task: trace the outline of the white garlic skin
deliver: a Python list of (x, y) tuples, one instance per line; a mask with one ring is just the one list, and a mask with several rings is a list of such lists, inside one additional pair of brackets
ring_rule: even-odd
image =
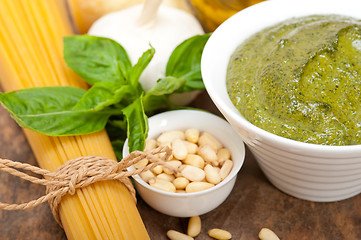
[[(141, 26), (137, 25), (137, 20), (142, 12), (143, 5), (140, 4), (118, 11), (107, 14), (96, 21), (89, 30), (88, 35), (111, 38), (121, 44), (126, 50), (133, 65), (136, 63), (143, 53), (150, 48), (150, 43), (155, 49), (155, 54), (152, 60), (144, 71), (140, 78), (140, 82), (144, 90), (147, 91), (155, 85), (157, 80), (165, 76), (166, 65), (173, 50), (183, 41), (195, 35), (204, 34), (204, 31), (198, 20), (192, 15), (182, 10), (167, 6), (163, 4), (159, 7), (156, 17), (150, 22)], [(183, 102), (177, 104), (184, 104), (184, 98)]]

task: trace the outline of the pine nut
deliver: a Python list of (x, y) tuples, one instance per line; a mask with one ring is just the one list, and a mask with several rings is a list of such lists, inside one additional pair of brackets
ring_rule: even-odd
[(157, 174), (156, 178), (171, 182), (176, 178), (171, 174), (162, 173), (158, 175)]
[(185, 139), (185, 135), (183, 131), (175, 130), (173, 131), (167, 131), (162, 133), (157, 139), (158, 143), (162, 143), (171, 142), (175, 139), (179, 139), (183, 140)]
[(171, 160), (166, 162), (167, 166), (169, 166), (171, 169), (169, 169), (165, 166), (163, 167), (163, 171), (168, 174), (173, 174), (172, 169), (176, 169), (182, 165), (182, 162), (178, 160)]
[(194, 216), (190, 218), (188, 223), (187, 234), (192, 237), (195, 237), (199, 235), (201, 231), (201, 218), (198, 216)]
[[(161, 134), (155, 139), (147, 139), (145, 149), (149, 151), (161, 146), (169, 146), (172, 150), (172, 155), (166, 163), (169, 166), (164, 165), (155, 167), (151, 170), (140, 174), (142, 179), (155, 187), (159, 189), (163, 188), (167, 191), (175, 192), (195, 192), (204, 190), (219, 184), (222, 180), (228, 176), (233, 166), (230, 150), (224, 147), (221, 142), (214, 137), (211, 133), (205, 132), (201, 132), (195, 128), (190, 128), (184, 131), (176, 130), (166, 131)], [(135, 164), (135, 168), (142, 168), (153, 161), (150, 159), (145, 159)], [(160, 159), (164, 153), (157, 155)], [(168, 184), (163, 183), (168, 181)]]
[(218, 175), (220, 172), (220, 167), (212, 167), (217, 171)]
[(222, 148), (217, 151), (218, 162), (222, 165), (225, 160), (230, 159), (231, 159), (231, 153), (229, 149), (225, 148)]
[(163, 171), (163, 167), (159, 165), (157, 166), (152, 169), (153, 173), (158, 175), (162, 173)]
[(193, 154), (188, 154), (186, 158), (183, 162), (188, 165), (189, 165), (203, 169), (204, 168), (205, 162), (201, 156)]
[(193, 166), (187, 165), (186, 165), (181, 172), (182, 175), (186, 178), (191, 181), (201, 181), (205, 179), (205, 172), (201, 169)]
[(158, 147), (163, 147), (168, 146), (169, 148), (173, 148), (171, 146), (171, 142), (162, 142), (158, 144)]
[(204, 169), (206, 175), (206, 179), (207, 181), (216, 185), (217, 184), (222, 180), (220, 176), (217, 171), (217, 170), (213, 169), (215, 168), (208, 164), (207, 164)]
[(172, 143), (171, 147), (173, 151), (173, 156), (177, 159), (181, 160), (185, 159), (188, 153), (187, 146), (186, 148), (185, 142), (179, 139), (176, 139), (172, 141)]
[(188, 154), (193, 154), (197, 153), (198, 149), (198, 145), (197, 144), (186, 141), (184, 141), (185, 145), (186, 145)]
[(178, 171), (181, 172), (187, 165), (186, 164), (182, 164), (182, 165), (178, 167)]
[(180, 190), (178, 189), (185, 189), (188, 184), (189, 184), (189, 180), (187, 178), (183, 177), (178, 177), (173, 180), (173, 184), (176, 188), (176, 189)]
[(259, 239), (264, 240), (280, 240), (279, 238), (274, 232), (267, 228), (262, 228), (258, 235)]
[(207, 132), (203, 132), (199, 138), (198, 142), (199, 144), (199, 146), (209, 145), (210, 146), (216, 151), (224, 146), (214, 137), (214, 136)]
[(206, 182), (192, 182), (188, 184), (186, 188), (186, 192), (189, 193), (202, 191), (210, 188), (216, 185)]
[(147, 171), (140, 173), (139, 175), (144, 181), (148, 183), (151, 178), (152, 180), (155, 176), (151, 170), (147, 170)]
[(144, 151), (149, 151), (156, 148), (157, 146), (157, 141), (154, 139), (147, 139), (146, 142), (145, 146)]
[(179, 232), (174, 230), (169, 230), (167, 233), (167, 237), (172, 240), (194, 240), (194, 238), (185, 234)]
[(192, 143), (197, 143), (199, 138), (200, 131), (199, 130), (194, 128), (190, 128), (185, 131), (185, 136), (186, 140)]
[[(172, 148), (171, 142), (164, 142), (166, 143), (161, 143), (157, 146), (160, 147), (166, 147), (166, 146), (170, 148), (171, 150)], [(163, 158), (166, 153), (164, 152), (162, 153), (158, 153), (156, 156), (159, 158)], [(170, 157), (169, 155), (169, 159), (172, 159), (173, 157), (173, 152), (172, 150)]]
[(141, 160), (135, 164), (133, 166), (137, 169), (142, 168), (146, 166), (147, 166), (148, 162), (149, 162), (148, 159), (143, 159)]
[(223, 165), (221, 169), (220, 170), (219, 175), (222, 181), (223, 180), (229, 175), (229, 174), (232, 169), (233, 165), (233, 161), (229, 160), (226, 160)]
[(208, 231), (208, 235), (213, 238), (220, 240), (227, 240), (232, 238), (232, 237), (231, 233), (225, 230), (220, 229), (216, 228), (215, 228), (213, 229), (212, 229)]
[(179, 170), (183, 168), (181, 167), (186, 165), (183, 165), (179, 167), (178, 170), (174, 175), (176, 178), (183, 177), (182, 173), (181, 175), (181, 170)]
[(152, 179), (150, 179), (149, 182), (150, 186), (151, 186), (160, 190), (162, 190), (168, 192), (173, 192), (173, 194), (176, 190), (175, 186), (171, 183), (171, 182), (160, 179), (154, 178)]
[(217, 166), (218, 165), (217, 158), (218, 160), (217, 155), (214, 149), (209, 145), (204, 145), (198, 149), (198, 153), (206, 162), (211, 163), (215, 166)]

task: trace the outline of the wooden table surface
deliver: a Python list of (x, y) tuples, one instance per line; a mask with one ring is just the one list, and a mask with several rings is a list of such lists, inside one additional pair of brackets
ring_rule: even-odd
[[(230, 231), (235, 239), (249, 240), (256, 239), (261, 228), (267, 227), (273, 230), (281, 239), (302, 240), (346, 240), (361, 239), (361, 195), (342, 201), (330, 203), (318, 203), (301, 200), (283, 193), (277, 189), (269, 182), (261, 171), (251, 153), (247, 150), (245, 162), (238, 175), (236, 184), (231, 194), (222, 205), (213, 211), (201, 216), (202, 222), (202, 233), (195, 239), (210, 239), (207, 235), (208, 229), (217, 227)], [(0, 210), (0, 240), (17, 239), (56, 240), (67, 239), (64, 233), (54, 220), (47, 203), (30, 210), (24, 211), (6, 211)], [(0, 157), (36, 165), (36, 161), (26, 140), (21, 130), (4, 109), (0, 106)], [(187, 219), (167, 216), (154, 210), (139, 198), (138, 207), (151, 239), (158, 240), (167, 239), (166, 232), (170, 229), (186, 232)], [(44, 187), (28, 183), (15, 177), (0, 172), (0, 202), (18, 203), (34, 199), (44, 194)], [(215, 107), (209, 99), (205, 92), (195, 100), (193, 105), (210, 111), (219, 114)]]

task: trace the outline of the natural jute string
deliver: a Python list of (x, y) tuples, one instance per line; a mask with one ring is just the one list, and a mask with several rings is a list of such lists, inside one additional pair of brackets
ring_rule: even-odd
[[(68, 161), (53, 172), (25, 163), (16, 162), (6, 159), (0, 159), (0, 171), (5, 172), (36, 184), (40, 184), (46, 186), (46, 194), (35, 200), (20, 204), (14, 204), (0, 203), (0, 209), (11, 210), (22, 210), (29, 209), (48, 201), (53, 214), (57, 222), (62, 226), (59, 215), (58, 208), (62, 197), (67, 194), (74, 195), (77, 189), (85, 187), (96, 182), (111, 180), (116, 180), (120, 181), (128, 188), (134, 199), (136, 201), (135, 191), (131, 182), (128, 177), (142, 173), (155, 167), (161, 165), (173, 171), (176, 171), (166, 163), (171, 154), (170, 148), (166, 146), (154, 149), (148, 152), (136, 151), (133, 152), (119, 162), (103, 157), (92, 156), (82, 157)], [(149, 159), (152, 163), (143, 168), (130, 171), (126, 169), (143, 159)], [(45, 178), (39, 178), (31, 176), (15, 169), (21, 169), (35, 173), (43, 176)]]

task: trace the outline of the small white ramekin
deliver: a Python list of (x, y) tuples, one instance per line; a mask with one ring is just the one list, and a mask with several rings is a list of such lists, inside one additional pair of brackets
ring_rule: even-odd
[[(207, 131), (217, 138), (221, 143), (231, 151), (233, 163), (233, 167), (229, 175), (220, 183), (213, 187), (203, 191), (192, 193), (171, 193), (156, 189), (148, 184), (137, 175), (133, 177), (136, 189), (139, 194), (146, 203), (159, 212), (172, 216), (179, 217), (189, 217), (204, 214), (218, 207), (230, 194), (234, 186), (238, 172), (243, 164), (245, 155), (245, 151), (244, 144), (238, 134), (232, 128), (228, 122), (221, 118), (208, 112), (196, 110), (174, 110), (155, 115), (149, 118), (149, 129), (148, 138), (157, 138), (162, 132), (172, 130), (185, 130), (188, 128), (196, 128), (202, 131)], [(123, 156), (127, 156), (130, 152), (126, 142), (123, 149)], [(132, 166), (129, 170), (135, 170)]]

